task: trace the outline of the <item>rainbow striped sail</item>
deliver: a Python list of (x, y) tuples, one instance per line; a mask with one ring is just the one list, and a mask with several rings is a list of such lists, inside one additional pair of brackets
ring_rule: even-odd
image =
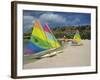
[(40, 52), (46, 50), (54, 48), (56, 48), (60, 47), (60, 45), (54, 36), (51, 32), (50, 28), (46, 25), (45, 24), (44, 29), (42, 26), (39, 21), (36, 21), (33, 27), (33, 28), (32, 32), (31, 37), (27, 46), (25, 50), (25, 54), (31, 54)]
[(52, 48), (56, 48), (60, 47), (60, 45), (55, 37), (49, 27), (47, 23), (46, 25), (45, 23), (44, 30), (46, 34), (48, 43), (51, 44)]

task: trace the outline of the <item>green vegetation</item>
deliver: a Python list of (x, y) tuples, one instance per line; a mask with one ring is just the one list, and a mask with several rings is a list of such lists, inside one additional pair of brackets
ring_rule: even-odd
[[(52, 31), (56, 38), (64, 38), (62, 37), (66, 36), (66, 38), (71, 39), (73, 38), (75, 33), (76, 33), (76, 30), (79, 30), (81, 38), (84, 39), (89, 39), (90, 41), (91, 37), (91, 26), (89, 25), (84, 25), (82, 26), (65, 26), (61, 27), (63, 26), (59, 27), (51, 28)], [(24, 33), (24, 39), (30, 39), (31, 33), (32, 30), (28, 31), (30, 32)]]
[(81, 38), (84, 39), (89, 39), (90, 41), (91, 37), (91, 29), (90, 25), (86, 25), (82, 26), (70, 26), (58, 27), (52, 28), (52, 30), (54, 34), (57, 38), (61, 38), (65, 36), (67, 37), (65, 38), (72, 39), (73, 38), (75, 33), (76, 33), (76, 30), (79, 30)]

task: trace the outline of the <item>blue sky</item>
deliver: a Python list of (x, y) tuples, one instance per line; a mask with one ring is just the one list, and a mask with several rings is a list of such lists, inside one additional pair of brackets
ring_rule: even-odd
[(37, 11), (23, 10), (23, 20), (24, 24), (23, 22), (24, 33), (25, 32), (32, 27), (34, 26), (32, 26), (36, 20), (39, 20), (42, 25), (45, 25), (43, 24), (48, 23), (49, 27), (53, 27), (64, 26), (71, 26), (86, 25), (90, 25), (91, 23), (90, 19), (91, 21), (91, 14), (87, 13), (80, 13), (66, 12), (55, 12), (41, 11)]

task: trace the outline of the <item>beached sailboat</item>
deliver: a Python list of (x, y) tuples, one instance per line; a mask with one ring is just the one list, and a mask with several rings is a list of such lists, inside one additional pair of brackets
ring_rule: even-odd
[(79, 43), (81, 40), (81, 39), (78, 29), (75, 34), (73, 39), (77, 42)]
[(72, 41), (72, 45), (73, 45), (77, 46), (78, 44), (78, 46), (83, 44), (81, 42), (81, 37), (78, 30), (76, 30), (76, 32), (74, 36)]
[(47, 24), (46, 23), (44, 27), (43, 28), (39, 21), (36, 21), (34, 24), (32, 32), (31, 37), (26, 47), (24, 55), (35, 55), (33, 54), (37, 55), (41, 55), (39, 56), (46, 54), (51, 51), (53, 51), (61, 47), (61, 46), (55, 37)]

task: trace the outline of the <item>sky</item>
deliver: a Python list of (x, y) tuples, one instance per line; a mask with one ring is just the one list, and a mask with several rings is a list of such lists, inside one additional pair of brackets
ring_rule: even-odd
[(32, 28), (36, 20), (40, 21), (41, 25), (43, 25), (44, 27), (45, 23), (48, 23), (49, 27), (56, 27), (60, 26), (59, 27), (67, 26), (71, 26), (86, 25), (90, 25), (91, 23), (90, 19), (91, 21), (91, 14), (89, 13), (80, 13), (76, 12), (78, 13), (72, 12), (58, 12), (44, 11), (37, 11), (31, 10), (33, 11), (29, 10), (23, 10), (23, 26), (24, 32), (26, 32), (31, 28)]

